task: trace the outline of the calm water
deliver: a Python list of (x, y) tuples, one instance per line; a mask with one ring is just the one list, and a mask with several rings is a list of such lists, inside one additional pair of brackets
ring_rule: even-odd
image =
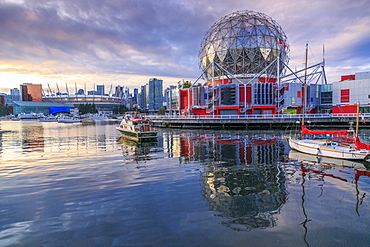
[[(12, 131), (0, 134), (0, 246), (370, 246), (370, 172), (360, 163), (318, 160), (311, 156), (292, 153), (283, 138), (284, 133), (274, 132), (179, 130), (161, 129), (158, 142), (141, 146), (121, 139), (119, 133), (115, 130), (116, 122), (108, 121), (88, 125), (80, 124), (41, 123), (34, 121), (1, 121), (0, 128)], [(351, 168), (342, 165), (355, 166)]]

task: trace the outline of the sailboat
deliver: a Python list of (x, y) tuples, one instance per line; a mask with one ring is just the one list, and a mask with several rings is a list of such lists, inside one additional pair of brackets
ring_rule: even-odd
[(355, 144), (347, 144), (335, 142), (329, 139), (324, 140), (322, 139), (310, 139), (304, 138), (306, 134), (317, 135), (345, 135), (349, 134), (349, 130), (310, 130), (305, 126), (304, 122), (306, 99), (307, 62), (308, 50), (308, 46), (306, 43), (306, 55), (305, 70), (304, 82), (302, 102), (302, 108), (303, 108), (301, 124), (301, 138), (289, 137), (288, 141), (291, 148), (298, 151), (318, 156), (322, 156), (341, 159), (358, 160), (370, 160), (370, 145), (360, 142), (358, 135), (359, 108), (359, 104), (357, 104), (356, 129), (355, 136)]
[(367, 171), (366, 165), (366, 162), (362, 161), (355, 160), (339, 159), (329, 157), (317, 156), (312, 155), (300, 152), (297, 151), (292, 149), (293, 150), (290, 150), (288, 156), (290, 160), (296, 160), (306, 165), (310, 165), (328, 167), (349, 168), (353, 168), (358, 170), (361, 171)]

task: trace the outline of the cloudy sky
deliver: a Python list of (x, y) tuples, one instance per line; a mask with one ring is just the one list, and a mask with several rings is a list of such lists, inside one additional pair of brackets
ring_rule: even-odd
[(0, 92), (9, 93), (9, 89), (16, 87), (23, 83), (38, 83), (55, 88), (56, 84), (65, 88), (66, 82), (73, 93), (75, 87), (93, 89), (94, 85), (104, 84), (108, 90), (111, 85), (127, 86), (131, 89), (141, 86), (154, 77), (163, 79), (165, 86), (177, 84), (182, 79), (194, 81), (201, 75), (198, 64), (198, 54), (203, 37), (212, 24), (224, 16), (238, 10), (250, 10), (264, 13), (276, 21), (286, 33), (290, 47), (290, 68), (303, 68), (305, 42), (309, 43), (310, 51), (309, 64), (320, 62), (322, 58), (322, 46), (325, 45), (326, 74), (329, 82), (338, 81), (341, 75), (370, 71), (370, 2), (366, 0), (279, 0), (163, 0), (157, 1), (147, 0), (3, 0), (0, 3)]

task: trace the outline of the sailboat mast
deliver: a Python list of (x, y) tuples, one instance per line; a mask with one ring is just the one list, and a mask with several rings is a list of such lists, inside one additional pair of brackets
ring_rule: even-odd
[(306, 109), (306, 101), (307, 81), (307, 70), (308, 64), (307, 66), (308, 60), (308, 43), (306, 43), (305, 63), (304, 83), (304, 84), (302, 96), (302, 125), (304, 125), (304, 120)]
[(356, 125), (355, 136), (357, 137), (359, 133), (358, 134), (359, 128), (359, 103), (357, 103), (356, 114)]

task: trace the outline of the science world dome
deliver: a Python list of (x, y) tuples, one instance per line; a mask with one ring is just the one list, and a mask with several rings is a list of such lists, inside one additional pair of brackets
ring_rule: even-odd
[[(212, 80), (213, 76), (217, 78), (225, 73), (218, 67), (210, 66), (214, 61), (224, 69), (238, 78), (246, 78), (255, 76), (263, 70), (269, 65), (279, 56), (280, 59), (279, 73), (281, 77), (285, 72), (285, 66), (282, 66), (282, 61), (287, 65), (289, 61), (289, 46), (286, 35), (278, 23), (268, 16), (262, 13), (245, 10), (246, 11), (237, 11), (225, 16), (213, 24), (206, 34), (201, 44), (201, 49), (199, 53), (200, 62), (199, 66), (203, 73), (203, 77), (208, 81)], [(278, 73), (278, 63), (276, 62), (269, 67), (261, 76), (272, 78), (276, 78)]]

